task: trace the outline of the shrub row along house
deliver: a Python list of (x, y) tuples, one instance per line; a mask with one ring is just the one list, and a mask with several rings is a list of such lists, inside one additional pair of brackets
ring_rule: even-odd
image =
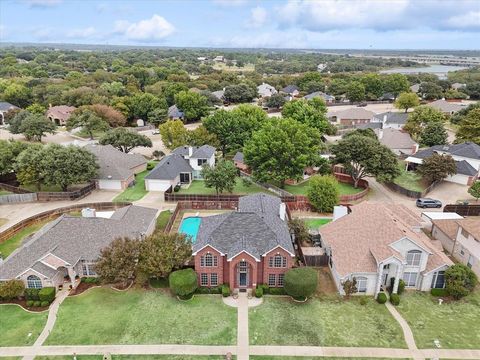
[(265, 194), (255, 194), (239, 198), (238, 210), (228, 213), (201, 218), (197, 234), (193, 239), (193, 252), (195, 268), (200, 286), (213, 287), (222, 284), (229, 284), (231, 289), (255, 288), (257, 284), (264, 283), (271, 287), (284, 287), (284, 273), (293, 266), (295, 254), (287, 223), (286, 205), (277, 197)]
[(422, 220), (404, 206), (368, 203), (362, 203), (352, 207), (350, 214), (344, 216), (339, 219), (320, 228), (321, 241), (329, 257), (329, 265), (338, 290), (341, 294), (345, 294), (342, 284), (347, 280), (357, 279), (357, 293), (376, 296), (380, 291), (390, 285), (394, 277), (392, 293), (397, 293), (399, 280), (403, 279), (407, 288), (427, 291), (433, 288), (443, 288), (445, 284), (445, 270), (454, 263), (442, 252), (441, 244), (432, 242), (422, 231)]
[(23, 281), (27, 288), (58, 287), (63, 284), (76, 286), (75, 278), (96, 276), (93, 265), (99, 256), (101, 250), (107, 246), (115, 239), (121, 237), (127, 237), (138, 239), (149, 235), (154, 232), (156, 215), (158, 210), (131, 205), (117, 210), (112, 214), (106, 213), (107, 218), (94, 216), (90, 217), (82, 217), (63, 215), (57, 219), (47, 224), (0, 264), (0, 282), (18, 278)]
[(147, 191), (165, 191), (178, 185), (183, 185), (187, 186), (191, 183), (193, 179), (200, 179), (202, 166), (206, 164), (210, 166), (215, 166), (215, 148), (208, 145), (204, 145), (200, 147), (183, 146), (176, 148), (172, 153), (164, 157), (145, 178), (145, 186)]

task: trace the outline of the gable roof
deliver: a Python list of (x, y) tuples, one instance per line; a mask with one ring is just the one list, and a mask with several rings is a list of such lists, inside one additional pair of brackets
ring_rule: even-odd
[(450, 260), (420, 231), (413, 231), (421, 226), (421, 219), (403, 205), (394, 205), (379, 203), (370, 203), (364, 202), (352, 207), (352, 212), (335, 221), (323, 226), (319, 231), (326, 246), (331, 248), (333, 260), (336, 270), (343, 277), (354, 272), (377, 272), (378, 263), (392, 256), (402, 259), (404, 258), (394, 249), (389, 245), (406, 237), (421, 247), (429, 250), (433, 254), (428, 257), (427, 271), (444, 263), (451, 264)]
[(6, 112), (12, 109), (18, 109), (20, 108), (8, 102), (4, 101), (0, 101), (0, 112)]
[(457, 219), (457, 223), (476, 239), (480, 242), (480, 217), (476, 216), (478, 217), (469, 217), (465, 219), (463, 219), (459, 221)]
[(474, 143), (470, 142), (464, 142), (466, 143), (447, 145), (436, 145), (426, 149), (420, 151), (415, 154), (414, 157), (423, 159), (430, 156), (435, 152), (443, 153), (447, 153), (453, 156), (454, 155), (462, 157), (480, 160), (480, 146)]
[(286, 221), (282, 220), (279, 215), (281, 203), (280, 198), (262, 193), (241, 197), (237, 211), (202, 218), (193, 251), (195, 252), (208, 245), (212, 246), (225, 254), (230, 258), (243, 251), (247, 252), (260, 261), (262, 255), (279, 246), (294, 255), (294, 251)]
[(333, 96), (320, 91), (316, 91), (316, 92), (311, 93), (304, 96), (304, 100), (305, 99), (309, 100), (316, 97), (320, 97), (327, 101), (334, 101), (335, 99), (335, 97)]
[(392, 149), (410, 149), (417, 144), (410, 136), (407, 132), (391, 128), (387, 128), (382, 130), (376, 131), (377, 137), (381, 132), (381, 138), (379, 138), (380, 143)]
[(383, 122), (385, 118), (385, 123), (390, 124), (404, 124), (407, 122), (408, 118), (408, 113), (402, 112), (392, 112), (387, 112), (381, 113), (374, 115), (374, 118), (378, 121)]
[(457, 174), (460, 174), (468, 176), (473, 176), (477, 175), (478, 171), (468, 162), (465, 160), (461, 160), (463, 161), (455, 161)]
[(220, 90), (212, 92), (212, 95), (221, 100), (225, 97), (224, 96), (225, 91), (223, 90)]
[(146, 159), (140, 154), (129, 153), (127, 154), (120, 151), (111, 145), (104, 145), (90, 144), (83, 147), (86, 149), (93, 154), (94, 154), (97, 159), (97, 163), (99, 164), (98, 179), (105, 179), (122, 180), (127, 179), (133, 175), (134, 173), (133, 169), (147, 163)]
[[(199, 147), (184, 145), (176, 148), (171, 152), (173, 153), (184, 157), (191, 158), (209, 158), (215, 154), (216, 149), (213, 147), (209, 145), (203, 145)], [(190, 150), (191, 148), (192, 155), (188, 155), (190, 154)]]
[(464, 220), (463, 219), (459, 220), (449, 219), (436, 219), (438, 220), (433, 220), (432, 223), (436, 226), (446, 235), (453, 241), (456, 237), (458, 229), (459, 222)]
[(96, 217), (90, 218), (63, 215), (46, 225), (36, 233), (25, 243), (8, 257), (0, 267), (0, 279), (11, 279), (30, 268), (48, 277), (55, 273), (49, 270), (39, 260), (50, 253), (72, 265), (82, 259), (87, 260), (96, 260), (100, 254), (100, 250), (110, 244), (115, 238), (122, 237), (138, 238), (149, 229), (148, 228), (155, 219), (158, 210), (139, 206), (130, 205), (130, 206), (117, 210), (118, 214), (109, 219)]
[(244, 161), (244, 156), (243, 152), (239, 152), (241, 151), (237, 152), (233, 158), (233, 161), (242, 162)]
[(364, 109), (360, 107), (353, 107), (355, 108), (351, 108), (340, 111), (334, 112), (329, 115), (331, 117), (337, 117), (337, 119), (345, 119), (347, 120), (352, 119), (352, 120), (359, 119), (368, 119), (368, 120), (372, 119), (375, 114), (374, 112)]
[(260, 84), (262, 85), (257, 86), (257, 92), (262, 96), (270, 96), (277, 93), (277, 90), (272, 86), (268, 84), (264, 83)]
[(180, 118), (180, 119), (184, 117), (184, 113), (180, 110), (178, 108), (176, 105), (173, 105), (168, 108), (168, 117), (171, 118)]
[(47, 117), (52, 117), (55, 119), (63, 120), (66, 121), (70, 117), (72, 112), (76, 110), (76, 107), (72, 106), (62, 105), (58, 105), (60, 106), (54, 106), (47, 109)]
[(172, 180), (176, 178), (180, 173), (191, 173), (193, 170), (187, 161), (181, 156), (177, 154), (173, 153), (172, 154), (165, 156), (145, 178), (145, 179), (160, 180)]
[(299, 88), (295, 85), (289, 85), (285, 87), (281, 90), (281, 91), (288, 94), (292, 94), (296, 91), (299, 91)]
[(442, 112), (449, 113), (460, 111), (466, 107), (466, 105), (461, 104), (453, 102), (449, 102), (443, 99), (440, 99), (427, 104), (425, 105), (436, 109)]

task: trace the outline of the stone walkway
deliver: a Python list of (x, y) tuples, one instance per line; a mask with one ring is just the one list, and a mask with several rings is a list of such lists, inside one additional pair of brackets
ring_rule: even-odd
[(249, 301), (247, 297), (247, 293), (238, 293), (238, 303), (237, 338), (237, 360), (249, 360), (249, 334), (248, 315)]

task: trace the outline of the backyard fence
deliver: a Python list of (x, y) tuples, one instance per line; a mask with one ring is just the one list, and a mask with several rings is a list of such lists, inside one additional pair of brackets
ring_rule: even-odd
[[(56, 201), (75, 200), (80, 199), (90, 194), (96, 187), (95, 183), (93, 182), (86, 185), (79, 189), (73, 191), (61, 192), (34, 192), (29, 190), (3, 183), (0, 183), (0, 188), (13, 193), (14, 194), (27, 194), (31, 196), (19, 196), (3, 195), (0, 199), (0, 203), (26, 202), (27, 201), (37, 201), (41, 202)], [(5, 196), (10, 196), (10, 198), (3, 200), (1, 198)]]
[(5, 241), (20, 231), (24, 228), (32, 224), (45, 220), (49, 219), (53, 219), (63, 214), (71, 212), (80, 210), (84, 208), (93, 208), (99, 211), (114, 210), (125, 206), (132, 205), (128, 202), (100, 202), (98, 203), (87, 203), (77, 204), (65, 207), (55, 209), (43, 212), (30, 217), (23, 220), (19, 222), (5, 230), (0, 233), (0, 243)]
[(454, 212), (462, 216), (480, 216), (480, 204), (470, 205), (453, 204), (449, 204), (444, 207), (443, 211), (446, 212)]
[(33, 202), (37, 201), (37, 194), (35, 193), (27, 193), (23, 194), (14, 194), (0, 195), (0, 204), (18, 203), (27, 202)]
[(392, 182), (385, 182), (384, 185), (391, 190), (395, 192), (399, 193), (408, 197), (416, 199), (424, 197), (432, 190), (442, 182), (435, 182), (433, 183), (424, 190), (422, 192), (410, 190)]

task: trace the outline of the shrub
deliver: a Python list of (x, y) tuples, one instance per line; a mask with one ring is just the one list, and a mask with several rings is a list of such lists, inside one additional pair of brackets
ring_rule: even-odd
[(48, 307), (50, 304), (50, 302), (46, 301), (42, 301), (41, 303), (41, 307)]
[(23, 295), (25, 288), (24, 284), (21, 280), (17, 280), (13, 279), (5, 282), (0, 283), (0, 299), (11, 300), (15, 298), (17, 298)]
[(260, 287), (264, 290), (263, 291), (264, 296), (265, 294), (269, 294), (269, 291), (270, 289), (267, 284), (259, 284), (258, 287)]
[(39, 296), (39, 300), (43, 302), (45, 301), (51, 303), (55, 298), (55, 288), (53, 287), (45, 287), (41, 289), (38, 294)]
[(376, 299), (379, 304), (383, 304), (386, 303), (387, 299), (387, 297), (385, 293), (381, 292), (377, 295), (377, 299)]
[(81, 282), (88, 284), (96, 284), (100, 283), (100, 279), (97, 277), (82, 277), (81, 280)]
[(155, 166), (155, 164), (153, 163), (148, 163), (146, 169), (148, 170), (152, 170)]
[(34, 300), (33, 305), (35, 307), (41, 307), (41, 301), (37, 301), (39, 300), (35, 301)]
[(315, 175), (310, 178), (307, 190), (307, 196), (310, 202), (315, 209), (320, 212), (332, 212), (335, 205), (337, 205), (339, 200), (339, 191), (338, 182), (333, 176), (329, 175), (321, 176)]
[(367, 305), (368, 301), (368, 298), (366, 296), (362, 296), (359, 301), (360, 303), (360, 305)]
[(406, 284), (405, 283), (403, 279), (400, 279), (399, 282), (398, 288), (397, 292), (399, 296), (400, 295), (404, 292)]
[(449, 294), (455, 298), (455, 299), (459, 299), (469, 294), (473, 290), (477, 283), (477, 277), (475, 273), (468, 267), (462, 264), (456, 264), (447, 269), (445, 273), (446, 284), (446, 288)]
[(432, 288), (431, 291), (431, 295), (437, 297), (444, 297), (449, 295), (447, 289), (441, 288)]
[(357, 292), (357, 282), (355, 277), (354, 276), (352, 280), (348, 279), (344, 282), (342, 284), (343, 289), (345, 293), (346, 298), (348, 298), (353, 294)]
[(260, 298), (263, 297), (263, 288), (261, 287), (257, 287), (255, 290), (255, 296), (256, 298)]
[(228, 284), (223, 284), (222, 287), (222, 296), (225, 297), (229, 297), (230, 295), (230, 288)]
[(210, 289), (210, 293), (213, 294), (221, 294), (222, 292), (222, 288), (220, 287), (211, 287)]
[(174, 192), (178, 192), (180, 189), (181, 188), (180, 185), (176, 185), (174, 188)]
[(40, 299), (39, 298), (38, 294), (40, 289), (28, 288), (24, 290), (24, 295), (26, 299), (27, 300), (31, 300), (35, 301)]
[(169, 276), (169, 284), (170, 288), (173, 293), (181, 298), (190, 298), (197, 288), (197, 276), (194, 270), (190, 268), (186, 269), (172, 272)]
[(30, 300), (26, 301), (26, 306), (28, 307), (32, 307), (34, 305), (34, 301), (33, 300)]
[(297, 299), (305, 299), (312, 295), (316, 291), (318, 282), (318, 274), (314, 269), (305, 267), (303, 268), (297, 268), (288, 270), (285, 274), (285, 283), (284, 287), (287, 294)]
[(275, 288), (271, 287), (273, 288), (269, 288), (269, 291), (268, 291), (270, 295), (286, 295), (286, 293), (285, 289), (281, 287)]
[(394, 305), (396, 306), (399, 305), (400, 301), (400, 296), (397, 294), (391, 294), (390, 298), (390, 302)]
[(200, 294), (210, 294), (210, 289), (207, 287), (198, 287), (195, 292), (195, 293)]

